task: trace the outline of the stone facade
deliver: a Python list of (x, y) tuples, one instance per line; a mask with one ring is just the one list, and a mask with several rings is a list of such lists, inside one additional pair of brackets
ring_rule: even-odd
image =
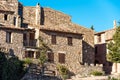
[[(0, 12), (0, 19), (1, 17), (0, 24), (0, 33), (3, 35), (0, 35), (0, 41), (1, 46), (11, 49), (13, 49), (15, 53), (19, 58), (20, 54), (24, 54), (23, 55), (22, 57), (29, 57), (36, 58), (38, 54), (38, 50), (37, 47), (39, 47), (39, 37), (40, 35), (43, 39), (43, 40), (47, 45), (50, 49), (51, 50), (46, 52), (51, 53), (53, 53), (52, 57), (54, 61), (52, 61), (56, 64), (61, 64), (60, 61), (61, 58), (60, 57), (59, 53), (63, 53), (62, 58), (64, 57), (64, 63), (61, 63), (64, 65), (69, 68), (70, 71), (76, 74), (80, 72), (83, 67), (81, 66), (86, 65), (93, 65), (94, 63), (95, 56), (94, 53), (94, 31), (91, 30), (75, 24), (71, 22), (71, 17), (61, 12), (49, 8), (45, 8), (41, 7), (38, 3), (36, 6), (30, 7), (29, 6), (27, 7), (24, 6), (16, 0), (12, 0), (12, 2), (3, 0), (1, 1), (0, 2), (0, 10), (3, 12)], [(5, 42), (6, 36), (6, 30), (11, 31), (14, 39), (11, 45)], [(56, 44), (52, 44), (51, 42), (53, 34), (55, 37), (56, 35)], [(7, 5), (8, 3), (16, 6), (7, 7), (11, 5)], [(2, 29), (5, 28), (6, 26), (6, 29)], [(70, 40), (67, 39), (70, 38)], [(6, 15), (7, 13), (7, 17)]]
[[(32, 30), (26, 29), (15, 28), (11, 28), (3, 26), (0, 26), (0, 35), (1, 33), (0, 38), (0, 48), (4, 48), (6, 50), (3, 50), (7, 52), (11, 55), (14, 55), (20, 58), (21, 60), (24, 56), (24, 47), (25, 49), (24, 43), (23, 34), (30, 34), (28, 33), (32, 32)], [(11, 33), (10, 34), (9, 38), (10, 42), (5, 41), (8, 39), (7, 34), (7, 33)]]

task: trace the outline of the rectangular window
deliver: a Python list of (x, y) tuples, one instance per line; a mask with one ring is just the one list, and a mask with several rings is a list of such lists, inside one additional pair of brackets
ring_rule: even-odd
[(50, 62), (54, 62), (54, 53), (48, 53), (48, 61)]
[(68, 41), (68, 45), (73, 45), (72, 41), (72, 37), (68, 37), (67, 39)]
[(98, 35), (98, 42), (101, 42), (101, 35)]
[(30, 33), (30, 40), (34, 40), (35, 38), (35, 33)]
[(14, 17), (14, 21), (13, 24), (16, 25), (16, 17)]
[(11, 43), (12, 41), (12, 39), (11, 32), (6, 32), (6, 41), (7, 43)]
[(28, 51), (28, 54), (27, 54), (29, 58), (34, 58), (34, 52), (32, 51)]
[(6, 21), (8, 19), (8, 15), (6, 14), (4, 14), (4, 20)]
[(56, 44), (56, 35), (52, 35), (51, 38), (51, 42), (52, 44)]
[(23, 40), (27, 40), (27, 34), (25, 32), (23, 35)]
[(65, 54), (63, 53), (59, 53), (59, 63), (65, 63)]

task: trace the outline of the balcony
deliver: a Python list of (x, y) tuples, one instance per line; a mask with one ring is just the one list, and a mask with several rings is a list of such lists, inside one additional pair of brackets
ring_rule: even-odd
[(36, 44), (37, 40), (36, 39), (34, 40), (28, 40), (30, 41), (24, 40), (23, 42), (23, 46), (30, 47), (36, 47)]

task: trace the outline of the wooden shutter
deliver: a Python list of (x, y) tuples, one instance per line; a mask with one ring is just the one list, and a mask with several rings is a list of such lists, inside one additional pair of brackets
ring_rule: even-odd
[(54, 53), (48, 53), (48, 61), (50, 62), (54, 62)]
[(59, 62), (61, 63), (65, 63), (65, 54), (61, 53), (59, 53)]
[(30, 33), (30, 40), (34, 40), (35, 38), (35, 33)]
[(68, 37), (67, 40), (68, 38), (68, 45), (72, 45), (72, 37)]
[(52, 35), (51, 38), (51, 42), (52, 44), (56, 44), (56, 35)]

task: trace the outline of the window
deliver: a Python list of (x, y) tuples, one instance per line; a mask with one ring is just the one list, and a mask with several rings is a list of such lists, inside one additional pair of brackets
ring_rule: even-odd
[(54, 53), (48, 53), (48, 61), (50, 62), (54, 62)]
[(101, 42), (101, 35), (99, 33), (98, 38), (98, 42)]
[(14, 17), (14, 21), (13, 24), (16, 25), (16, 17)]
[(7, 20), (8, 19), (8, 15), (6, 14), (4, 14), (4, 20)]
[(67, 40), (68, 38), (68, 45), (73, 45), (72, 42), (72, 37), (68, 37)]
[(25, 51), (25, 57), (28, 58), (34, 58), (34, 52), (32, 51)]
[(30, 40), (34, 40), (35, 36), (35, 34), (34, 33), (30, 33)]
[(63, 53), (59, 53), (59, 62), (61, 63), (65, 63), (65, 54)]
[(27, 40), (27, 34), (25, 32), (23, 35), (23, 40)]
[(56, 35), (52, 35), (51, 38), (51, 42), (52, 44), (56, 44)]
[(12, 41), (11, 32), (6, 32), (6, 41), (7, 43), (11, 43)]

